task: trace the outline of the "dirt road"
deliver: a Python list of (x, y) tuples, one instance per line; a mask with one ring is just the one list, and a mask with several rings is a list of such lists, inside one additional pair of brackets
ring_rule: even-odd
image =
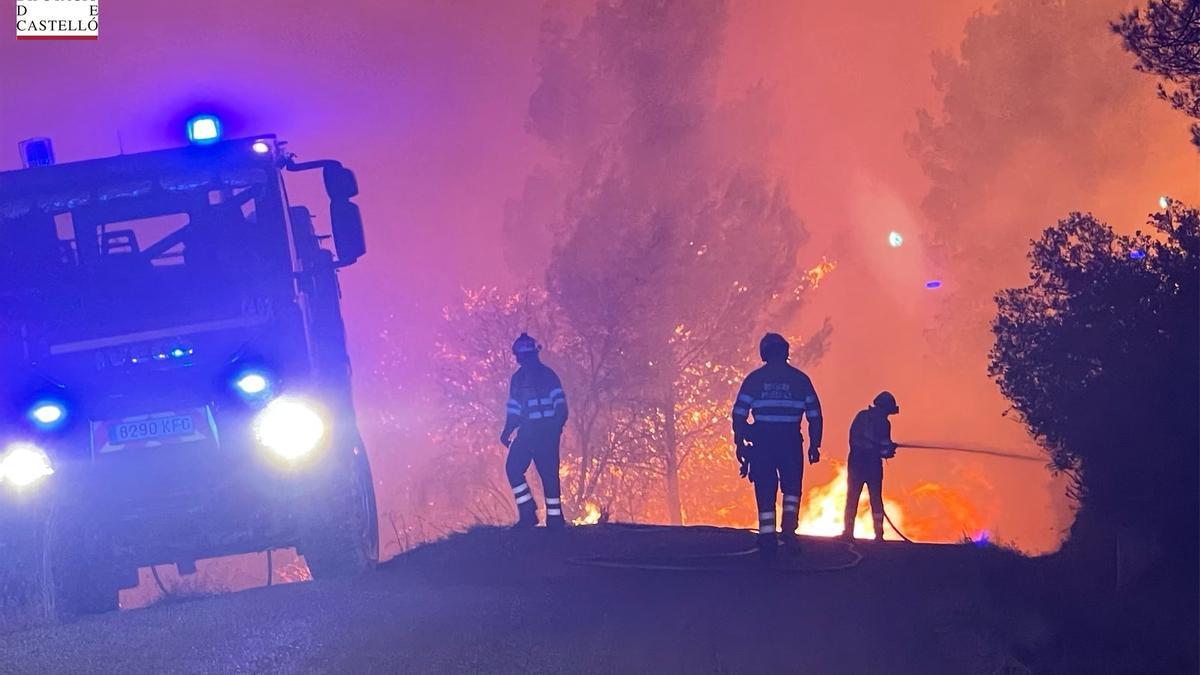
[[(949, 673), (974, 671), (978, 665), (956, 615), (965, 607), (986, 600), (977, 572), (983, 552), (968, 546), (860, 545), (862, 563), (838, 572), (816, 572), (810, 568), (843, 566), (856, 560), (851, 551), (833, 542), (811, 540), (802, 557), (772, 569), (764, 568), (755, 556), (704, 556), (741, 550), (753, 542), (747, 532), (701, 528), (641, 528), (609, 526), (572, 529), (568, 532), (479, 530), (409, 552), (359, 579), (286, 585), (112, 614), (0, 635), (0, 671), (17, 673), (312, 672), (367, 673)], [(603, 562), (638, 561), (657, 565), (710, 567), (701, 571), (625, 569), (580, 565), (597, 557)]]

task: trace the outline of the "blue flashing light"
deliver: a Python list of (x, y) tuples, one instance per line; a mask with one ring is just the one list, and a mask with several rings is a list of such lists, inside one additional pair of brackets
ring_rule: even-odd
[(60, 403), (53, 401), (41, 401), (33, 405), (29, 412), (29, 417), (37, 427), (44, 429), (51, 429), (56, 427), (64, 421), (66, 417), (66, 408)]
[(1138, 260), (1142, 259), (1146, 256), (1146, 252), (1144, 250), (1136, 249), (1129, 252), (1129, 257), (1134, 260)]
[(175, 347), (169, 354), (174, 358), (181, 358), (187, 355), (188, 352), (183, 349), (179, 347)]
[(188, 141), (196, 145), (206, 145), (220, 142), (222, 135), (222, 126), (219, 118), (213, 115), (199, 115), (188, 120), (187, 125)]
[(266, 393), (270, 387), (270, 381), (264, 374), (254, 371), (243, 372), (234, 382), (234, 384), (238, 391), (247, 396), (257, 396)]
[(26, 168), (41, 166), (51, 166), (55, 164), (55, 159), (52, 141), (48, 138), (41, 137), (28, 139), (20, 142), (19, 147), (23, 165)]
[(930, 280), (925, 283), (925, 288), (931, 290), (940, 288), (942, 285), (942, 281), (938, 280)]

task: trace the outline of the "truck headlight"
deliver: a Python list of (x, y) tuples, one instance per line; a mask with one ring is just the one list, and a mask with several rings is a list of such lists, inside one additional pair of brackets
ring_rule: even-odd
[(54, 473), (49, 458), (43, 449), (28, 443), (15, 443), (8, 446), (0, 457), (0, 482), (7, 481), (18, 487), (24, 487), (32, 484), (45, 477)]
[(268, 395), (271, 387), (271, 382), (267, 375), (261, 372), (260, 371), (246, 371), (238, 375), (234, 381), (234, 385), (238, 392), (245, 397), (258, 397)]
[(297, 399), (285, 396), (271, 401), (256, 417), (254, 425), (256, 436), (260, 444), (285, 460), (292, 461), (298, 460), (316, 448), (325, 435), (325, 424), (319, 413), (309, 404)]

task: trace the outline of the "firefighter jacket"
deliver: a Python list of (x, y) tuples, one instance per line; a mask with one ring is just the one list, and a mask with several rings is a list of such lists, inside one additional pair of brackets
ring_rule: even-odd
[[(808, 419), (809, 441), (813, 447), (820, 447), (822, 440), (822, 421), (819, 398), (810, 379), (806, 374), (783, 361), (768, 362), (748, 375), (742, 384), (732, 410), (733, 429), (735, 434), (750, 437), (768, 433), (773, 437), (794, 436), (799, 440), (802, 417)], [(750, 426), (748, 418), (752, 413), (754, 424)]]
[(567, 401), (560, 379), (552, 369), (540, 362), (521, 366), (511, 377), (509, 395), (506, 407), (506, 433), (520, 427), (528, 429), (560, 429), (565, 425), (568, 415)]
[(854, 465), (873, 464), (894, 455), (895, 445), (891, 438), (891, 425), (887, 415), (876, 407), (872, 406), (857, 413), (850, 427), (849, 440), (849, 462)]

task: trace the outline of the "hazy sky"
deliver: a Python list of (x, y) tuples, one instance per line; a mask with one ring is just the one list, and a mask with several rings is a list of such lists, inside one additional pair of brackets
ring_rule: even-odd
[[(17, 168), (16, 141), (33, 136), (52, 136), (60, 162), (167, 147), (183, 141), (179, 120), (202, 103), (229, 110), (232, 135), (277, 132), (303, 160), (333, 156), (358, 171), (370, 246), (368, 256), (342, 275), (360, 390), (381, 397), (368, 381), (383, 326), (392, 326), (397, 348), (410, 351), (416, 374), (443, 306), (463, 287), (513, 282), (502, 251), (505, 202), (517, 197), (542, 150), (524, 130), (528, 100), (538, 81), (535, 62), (542, 2), (444, 1), (301, 2), (216, 0), (187, 6), (158, 0), (107, 0), (101, 4), (100, 41), (20, 43), (0, 36), (0, 169)], [(833, 349), (812, 374), (829, 411), (829, 450), (836, 455), (850, 417), (884, 386), (896, 391), (905, 412), (895, 422), (898, 437), (1020, 448), (1030, 445), (1019, 425), (999, 417), (1005, 405), (984, 373), (985, 357), (942, 359), (930, 338), (943, 319), (920, 284), (936, 275), (923, 248), (925, 177), (905, 149), (904, 134), (916, 128), (916, 109), (940, 106), (931, 78), (931, 52), (958, 48), (968, 18), (992, 4), (973, 0), (926, 2), (753, 2), (732, 2), (721, 89), (731, 97), (760, 82), (772, 90), (777, 128), (767, 129), (776, 173), (785, 180), (813, 238), (803, 254), (815, 263), (824, 255), (840, 263), (799, 323), (815, 327), (828, 314), (834, 321)], [(1196, 155), (1186, 142), (1186, 120), (1153, 98), (1153, 79), (1138, 75), (1147, 102), (1101, 136), (1152, 156), (1127, 170), (1102, 165), (1100, 185), (1066, 179), (1051, 213), (1090, 209), (1122, 225), (1139, 224), (1163, 191), (1194, 202), (1198, 192)], [(1053, 546), (1062, 523), (1053, 485), (1040, 467), (913, 454), (892, 463), (895, 485), (931, 478), (976, 492), (1001, 536), (1038, 550)], [(997, 263), (997, 283), (1023, 283), (1020, 253)], [(1015, 220), (1006, 235), (1023, 242), (1051, 223)], [(892, 228), (905, 234), (906, 246), (892, 251), (885, 240)], [(590, 3), (567, 3), (568, 14), (585, 14)], [(13, 0), (0, 0), (0, 16), (13, 16)], [(391, 402), (400, 410), (414, 403), (401, 392)], [(821, 466), (805, 480), (823, 481), (830, 469)], [(1126, 127), (1142, 130), (1134, 139), (1121, 134)], [(395, 449), (397, 466), (411, 449)]]

